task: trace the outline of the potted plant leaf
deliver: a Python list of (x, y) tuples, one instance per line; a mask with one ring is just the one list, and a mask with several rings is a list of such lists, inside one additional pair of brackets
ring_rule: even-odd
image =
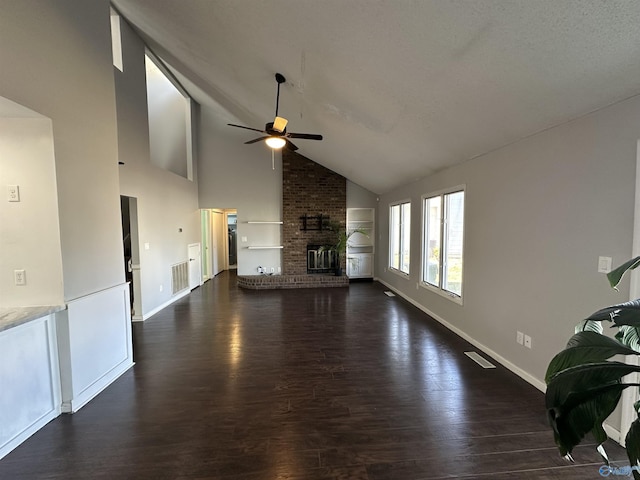
[(343, 272), (342, 269), (341, 258), (345, 257), (350, 238), (356, 233), (362, 234), (368, 237), (369, 233), (365, 229), (358, 228), (347, 231), (343, 225), (337, 222), (330, 222), (326, 228), (334, 234), (334, 238), (332, 243), (329, 243), (320, 247), (320, 251), (328, 251), (335, 252), (337, 258), (336, 261), (335, 276), (342, 276)]
[[(571, 454), (574, 447), (579, 444), (586, 434), (592, 433), (598, 445), (597, 449), (608, 466), (609, 460), (603, 446), (607, 437), (602, 423), (615, 410), (625, 388), (640, 386), (638, 383), (623, 382), (622, 378), (631, 373), (640, 372), (640, 366), (610, 359), (617, 355), (640, 355), (640, 299), (602, 308), (575, 326), (575, 333), (569, 340), (565, 349), (556, 355), (549, 363), (545, 377), (547, 387), (545, 398), (548, 419), (553, 430), (555, 442), (561, 454), (567, 459), (573, 461)], [(630, 462), (629, 473), (633, 472), (634, 479), (640, 480), (640, 420), (635, 419), (625, 437), (626, 450)], [(625, 273), (640, 265), (640, 257), (636, 257), (607, 274), (611, 286), (616, 289)], [(603, 322), (609, 322), (619, 330), (613, 339), (603, 334)], [(637, 415), (640, 411), (640, 401), (634, 405)]]

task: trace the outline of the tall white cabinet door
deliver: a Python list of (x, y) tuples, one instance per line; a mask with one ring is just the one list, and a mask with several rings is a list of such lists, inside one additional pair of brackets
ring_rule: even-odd
[(374, 274), (375, 236), (375, 208), (347, 208), (347, 231), (352, 232), (347, 245), (347, 275), (351, 278), (373, 278)]

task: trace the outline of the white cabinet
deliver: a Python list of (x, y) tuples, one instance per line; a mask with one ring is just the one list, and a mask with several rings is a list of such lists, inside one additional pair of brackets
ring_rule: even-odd
[(351, 278), (373, 278), (373, 253), (359, 253), (357, 254), (349, 254), (347, 257), (347, 275)]
[(349, 233), (358, 230), (350, 236), (347, 247), (347, 275), (351, 278), (371, 278), (375, 275), (373, 271), (374, 257), (375, 223), (375, 208), (347, 208), (347, 229)]

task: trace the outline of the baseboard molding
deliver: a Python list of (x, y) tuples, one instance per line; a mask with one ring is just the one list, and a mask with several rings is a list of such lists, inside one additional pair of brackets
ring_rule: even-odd
[(539, 390), (544, 393), (546, 390), (546, 386), (545, 382), (540, 380), (511, 362), (496, 352), (476, 340), (463, 331), (448, 322), (438, 315), (428, 309), (418, 302), (401, 292), (391, 285), (380, 279), (376, 280), (391, 290), (397, 295), (401, 297), (431, 317), (462, 338), (467, 341), (502, 365)]
[(192, 292), (188, 289), (187, 289), (173, 297), (166, 302), (153, 309), (142, 316), (134, 315), (132, 319), (133, 322), (138, 322), (145, 321), (154, 315), (170, 305), (180, 299), (183, 298)]
[(615, 441), (622, 446), (624, 446), (623, 440), (624, 440), (620, 431), (616, 429), (610, 425), (604, 422), (603, 427), (604, 429), (609, 438)]
[(52, 420), (56, 418), (60, 415), (61, 411), (60, 407), (58, 406), (39, 418), (30, 425), (17, 434), (4, 444), (5, 445), (0, 446), (0, 459), (3, 458)]
[(128, 370), (134, 366), (134, 362), (127, 359), (115, 367), (74, 397), (71, 401), (63, 402), (62, 405), (62, 413), (75, 413), (94, 398)]

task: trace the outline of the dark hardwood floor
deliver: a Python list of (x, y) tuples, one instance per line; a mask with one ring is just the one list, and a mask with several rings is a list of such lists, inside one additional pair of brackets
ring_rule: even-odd
[[(411, 480), (444, 478), (511, 479), (598, 479), (601, 462), (591, 441), (574, 450), (575, 465), (560, 459), (545, 419), (543, 394), (503, 368), (484, 370), (463, 354), (473, 347), (400, 298), (384, 296), (384, 287), (377, 283), (354, 283), (350, 288), (265, 291), (246, 291), (235, 288), (235, 274), (225, 272), (140, 325), (134, 324), (135, 367), (74, 415), (62, 415), (0, 461), (0, 479), (168, 479)], [(624, 465), (624, 450), (609, 441), (609, 456)]]

